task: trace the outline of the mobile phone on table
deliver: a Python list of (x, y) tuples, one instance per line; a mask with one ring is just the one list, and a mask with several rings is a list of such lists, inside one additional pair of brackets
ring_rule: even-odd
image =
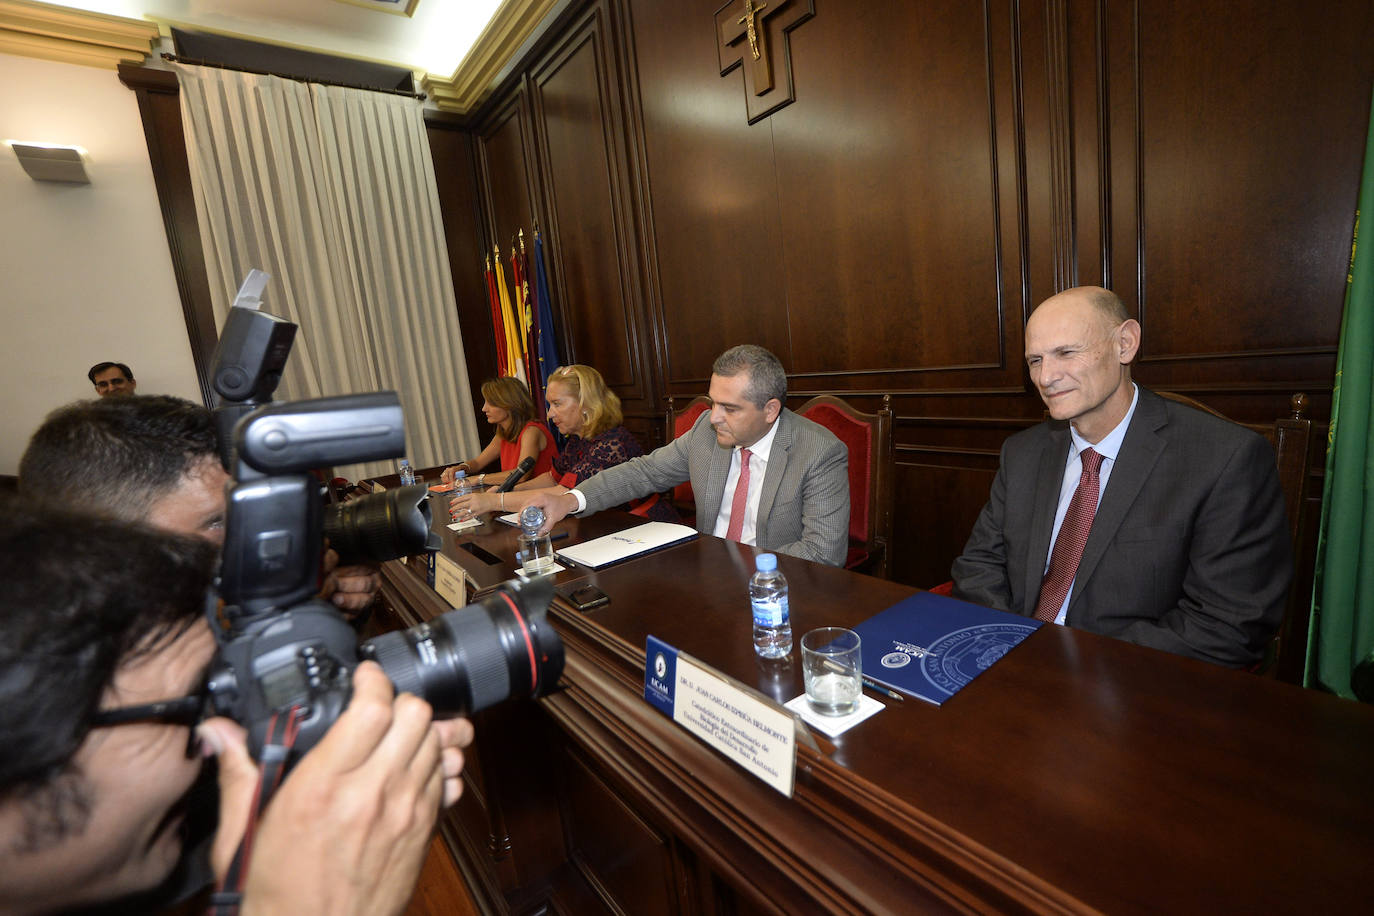
[(597, 586), (585, 584), (583, 585), (564, 585), (557, 587), (556, 591), (577, 610), (585, 612), (609, 604), (611, 599)]

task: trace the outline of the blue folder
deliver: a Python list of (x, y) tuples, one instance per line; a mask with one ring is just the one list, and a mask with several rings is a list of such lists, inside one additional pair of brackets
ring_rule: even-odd
[(866, 678), (939, 706), (1042, 625), (1041, 621), (922, 591), (890, 607), (854, 628), (861, 636), (862, 673)]

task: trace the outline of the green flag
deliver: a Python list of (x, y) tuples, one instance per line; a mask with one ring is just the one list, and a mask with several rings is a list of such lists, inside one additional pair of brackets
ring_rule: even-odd
[(1374, 249), (1358, 243), (1361, 212), (1374, 212), (1374, 99), (1357, 210), (1333, 394), (1304, 683), (1354, 699), (1351, 678), (1355, 667), (1374, 652), (1374, 427), (1371, 423), (1371, 408), (1374, 404)]

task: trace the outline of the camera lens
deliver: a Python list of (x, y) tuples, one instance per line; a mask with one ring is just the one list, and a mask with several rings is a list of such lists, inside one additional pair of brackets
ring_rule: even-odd
[(464, 608), (451, 611), (408, 630), (384, 634), (361, 646), (360, 655), (378, 661), (399, 692), (411, 692), (430, 703), (437, 718), (468, 715), (514, 697), (537, 697), (550, 692), (561, 674), (565, 657), (562, 642), (545, 617), (552, 594), (551, 576), (522, 582), (507, 582), (501, 589)]
[(380, 562), (421, 553), (431, 546), (429, 542), (432, 514), (425, 485), (414, 485), (390, 490), (339, 504), (325, 514), (323, 530), (331, 548), (338, 552), (342, 565), (362, 562)]

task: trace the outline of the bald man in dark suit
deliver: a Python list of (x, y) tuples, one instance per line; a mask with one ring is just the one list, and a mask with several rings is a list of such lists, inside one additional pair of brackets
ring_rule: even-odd
[(1031, 377), (1048, 407), (1052, 419), (1007, 439), (988, 501), (952, 570), (956, 597), (1224, 665), (1245, 666), (1258, 662), (1280, 622), (1292, 574), (1291, 551), (1273, 450), (1263, 438), (1243, 427), (1162, 398), (1132, 383), (1129, 370), (1140, 344), (1140, 329), (1115, 294), (1095, 286), (1067, 290), (1041, 303), (1026, 326), (1026, 356)]

